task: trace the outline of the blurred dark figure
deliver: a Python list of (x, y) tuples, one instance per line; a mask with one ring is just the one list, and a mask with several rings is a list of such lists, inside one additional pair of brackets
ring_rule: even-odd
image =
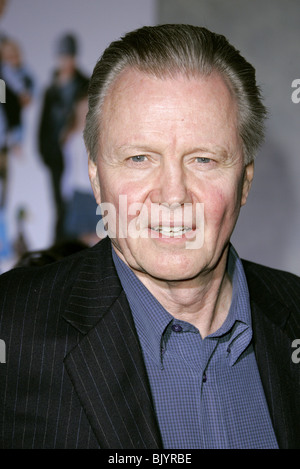
[(5, 11), (5, 9), (7, 5), (8, 1), (6, 0), (0, 0), (0, 17), (2, 17)]
[(85, 89), (87, 90), (89, 79), (78, 69), (77, 62), (78, 45), (76, 37), (70, 34), (66, 34), (59, 39), (56, 51), (58, 63), (53, 75), (50, 86), (46, 89), (43, 101), (38, 135), (39, 149), (43, 161), (50, 171), (56, 213), (55, 242), (63, 241), (64, 237), (64, 205), (61, 190), (61, 179), (64, 169), (64, 165), (61, 144), (61, 134), (67, 122), (77, 96), (80, 93)]
[(91, 246), (98, 242), (99, 238), (96, 233), (96, 223), (97, 225), (96, 212), (97, 204), (94, 197), (88, 174), (88, 156), (83, 137), (83, 132), (86, 116), (88, 109), (88, 100), (87, 93), (85, 92), (79, 95), (74, 105), (73, 111), (70, 116), (70, 120), (63, 133), (62, 138), (62, 151), (64, 159), (64, 170), (61, 182), (61, 190), (65, 205), (65, 209), (64, 232), (67, 238), (79, 239)]
[(78, 240), (67, 240), (54, 245), (47, 249), (35, 251), (29, 251), (25, 253), (21, 256), (19, 260), (14, 267), (41, 266), (52, 263), (65, 257), (76, 253), (86, 248), (87, 246), (86, 244)]
[(20, 207), (17, 211), (16, 217), (17, 225), (17, 235), (14, 244), (14, 249), (15, 253), (18, 258), (22, 257), (27, 251), (28, 250), (28, 246), (25, 233), (25, 224), (27, 217), (27, 213), (26, 208), (22, 207)]
[(11, 121), (14, 127), (14, 131), (12, 136), (10, 136), (11, 146), (16, 146), (21, 144), (24, 136), (22, 118), (22, 110), (31, 103), (34, 94), (35, 82), (32, 74), (27, 65), (25, 64), (21, 47), (17, 41), (8, 37), (2, 39), (0, 48), (1, 56), (1, 72), (9, 91), (15, 95), (18, 106), (14, 109), (10, 107), (10, 102), (6, 101), (5, 111), (9, 121)]
[[(7, 232), (6, 209), (6, 204), (8, 184), (9, 158), (20, 154), (24, 138), (24, 131), (25, 117), (23, 113), (26, 106), (30, 104), (34, 95), (35, 81), (29, 69), (24, 62), (23, 54), (19, 43), (13, 39), (3, 34), (0, 34), (0, 77), (5, 81), (5, 102), (0, 104), (0, 258), (8, 258), (11, 254), (11, 244), (8, 238)], [(5, 2), (0, 4), (0, 12)]]
[(1, 208), (5, 207), (7, 186), (8, 157), (10, 152), (21, 149), (24, 136), (22, 114), (24, 108), (31, 103), (34, 91), (34, 80), (32, 75), (28, 68), (24, 63), (21, 47), (16, 41), (9, 37), (3, 36), (0, 42), (0, 77), (5, 81), (6, 91), (6, 103), (1, 105), (0, 114), (0, 178), (1, 182), (0, 205)]

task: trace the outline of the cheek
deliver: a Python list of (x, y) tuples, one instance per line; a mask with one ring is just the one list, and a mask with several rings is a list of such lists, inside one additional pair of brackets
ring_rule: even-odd
[[(102, 202), (108, 203), (107, 207), (114, 206), (114, 210), (110, 210), (114, 214), (113, 223), (117, 228), (125, 231), (127, 226), (133, 219), (137, 219), (147, 198), (149, 192), (145, 186), (140, 184), (134, 184), (125, 181), (120, 178), (110, 178), (110, 184), (104, 183), (101, 190)], [(146, 211), (143, 211), (143, 216), (148, 213), (146, 208)]]
[(210, 197), (207, 197), (204, 205), (204, 209), (205, 219), (208, 226), (212, 225), (216, 227), (222, 226), (225, 222), (231, 223), (231, 222), (235, 223), (235, 220), (238, 213), (237, 194), (233, 191), (225, 191), (219, 187), (215, 187), (213, 191), (210, 193)]
[(120, 171), (110, 171), (104, 172), (104, 171), (100, 174), (102, 175), (100, 185), (102, 189), (103, 196), (108, 197), (112, 199), (116, 199), (119, 195), (126, 196), (128, 200), (134, 202), (141, 199), (147, 191), (148, 184), (144, 181), (134, 181), (128, 178), (128, 174), (125, 174)]

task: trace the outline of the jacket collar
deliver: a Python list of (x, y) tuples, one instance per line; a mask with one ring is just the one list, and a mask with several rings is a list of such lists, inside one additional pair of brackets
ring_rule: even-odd
[(291, 312), (287, 300), (283, 303), (278, 296), (276, 290), (272, 288), (271, 283), (267, 276), (268, 275), (265, 267), (248, 261), (242, 260), (247, 280), (251, 300), (253, 304), (263, 312), (263, 316), (272, 324), (282, 330), (285, 330), (288, 323)]
[(77, 271), (67, 306), (63, 313), (63, 318), (83, 334), (87, 333), (102, 317), (110, 308), (116, 299), (122, 292), (122, 287), (118, 277), (112, 260), (110, 239), (106, 238), (93, 247), (84, 251), (82, 258)]
[(298, 447), (297, 434), (299, 434), (298, 410), (299, 406), (299, 396), (296, 384), (299, 380), (299, 372), (291, 359), (292, 350), (290, 345), (295, 332), (292, 328), (290, 318), (292, 314), (292, 308), (288, 303), (288, 296), (284, 305), (269, 277), (269, 273), (266, 268), (247, 261), (243, 261), (249, 289), (252, 318), (253, 336), (253, 344), (261, 379), (278, 443), (280, 448), (291, 448)]
[(110, 241), (106, 238), (93, 248), (86, 251), (73, 286), (63, 318), (84, 335), (77, 345), (64, 359), (65, 366), (99, 443), (101, 448), (135, 448), (161, 448), (161, 439), (152, 403), (150, 389), (139, 343), (127, 299), (119, 281), (112, 259)]

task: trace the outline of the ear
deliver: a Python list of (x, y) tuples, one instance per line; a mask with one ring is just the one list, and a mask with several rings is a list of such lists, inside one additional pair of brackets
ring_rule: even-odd
[(90, 156), (88, 159), (88, 171), (91, 184), (94, 195), (95, 198), (98, 205), (101, 203), (100, 186), (98, 172), (97, 164), (91, 160)]
[(241, 202), (241, 206), (244, 206), (246, 203), (248, 195), (249, 194), (253, 179), (254, 175), (254, 162), (250, 162), (245, 168), (244, 171), (243, 184)]

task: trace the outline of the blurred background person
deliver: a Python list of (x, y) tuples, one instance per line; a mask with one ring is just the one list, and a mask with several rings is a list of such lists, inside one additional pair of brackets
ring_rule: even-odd
[(79, 69), (77, 64), (78, 46), (78, 42), (76, 37), (71, 34), (66, 34), (59, 38), (56, 48), (57, 62), (57, 67), (54, 71), (51, 82), (44, 94), (38, 132), (38, 139), (39, 151), (43, 161), (47, 167), (50, 173), (52, 187), (56, 214), (55, 229), (55, 243), (64, 239), (64, 203), (61, 191), (61, 181), (64, 169), (64, 161), (61, 144), (61, 140), (62, 132), (66, 125), (70, 117), (76, 97), (84, 90), (87, 90), (89, 78)]
[(25, 65), (21, 47), (18, 42), (11, 38), (6, 37), (2, 39), (0, 48), (1, 60), (1, 70), (2, 76), (10, 90), (15, 96), (17, 105), (10, 107), (10, 102), (6, 103), (8, 104), (5, 108), (12, 131), (9, 137), (9, 143), (10, 147), (20, 147), (22, 143), (24, 135), (24, 125), (22, 117), (22, 112), (23, 108), (31, 103), (34, 93), (34, 80), (33, 75), (26, 64)]
[(62, 139), (62, 150), (64, 161), (64, 169), (61, 181), (61, 192), (65, 204), (64, 235), (65, 239), (78, 239), (91, 246), (100, 240), (96, 233), (96, 211), (97, 205), (92, 190), (88, 174), (88, 157), (83, 138), (83, 132), (88, 106), (87, 92), (84, 90), (77, 98), (74, 103), (73, 109), (67, 126), (64, 131)]
[(23, 110), (31, 103), (34, 92), (34, 79), (32, 73), (24, 62), (23, 55), (19, 43), (15, 40), (7, 36), (3, 35), (0, 42), (0, 75), (5, 83), (5, 103), (1, 105), (0, 112), (0, 254), (2, 258), (11, 255), (11, 244), (8, 238), (6, 226), (6, 208), (8, 184), (9, 160), (10, 155), (21, 153), (24, 136), (24, 119)]

